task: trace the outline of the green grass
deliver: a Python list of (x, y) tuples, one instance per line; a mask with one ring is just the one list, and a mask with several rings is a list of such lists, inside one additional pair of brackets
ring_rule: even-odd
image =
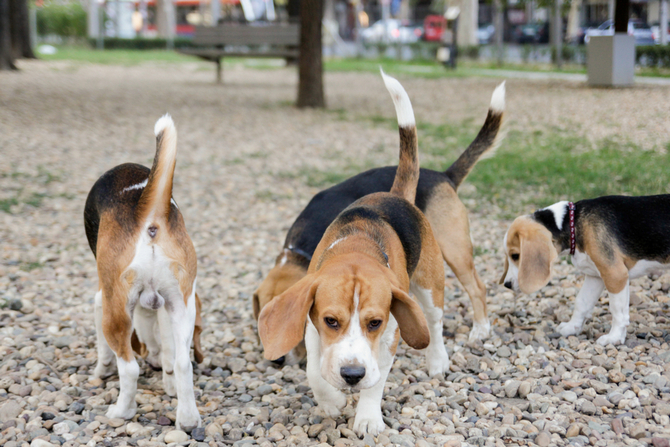
[[(486, 198), (507, 209), (521, 202), (528, 205), (545, 206), (560, 200), (577, 200), (612, 194), (643, 195), (670, 193), (670, 157), (653, 151), (645, 151), (631, 143), (606, 139), (591, 143), (585, 138), (567, 130), (552, 129), (544, 131), (525, 132), (511, 131), (494, 157), (481, 161), (466, 180), (477, 188), (477, 196)], [(460, 126), (438, 125), (420, 125), (421, 152), (430, 155), (423, 166), (443, 171), (473, 139), (478, 129), (471, 122)]]
[(0, 199), (0, 211), (7, 213), (11, 213), (10, 212), (11, 207), (18, 204), (18, 200), (15, 198), (11, 198), (7, 199)]
[(132, 66), (141, 64), (147, 62), (163, 62), (172, 63), (195, 62), (195, 58), (180, 54), (174, 51), (160, 50), (97, 50), (86, 47), (70, 46), (59, 46), (56, 53), (52, 55), (39, 54), (38, 57), (44, 60), (62, 60), (112, 65)]
[[(578, 200), (611, 194), (644, 195), (670, 193), (670, 156), (653, 151), (645, 151), (631, 143), (606, 139), (593, 143), (572, 131), (561, 129), (551, 129), (544, 131), (510, 131), (494, 157), (480, 161), (465, 181), (476, 187), (474, 192), (463, 189), (461, 196), (484, 200), (500, 207), (505, 216), (513, 216), (532, 207), (543, 207), (561, 200)], [(453, 162), (475, 137), (480, 125), (470, 120), (457, 125), (418, 123), (419, 141), (422, 167), (443, 171)], [(302, 169), (289, 176), (299, 178), (310, 186), (322, 188), (330, 186), (372, 167), (371, 163), (348, 160), (334, 170)], [(368, 118), (373, 125), (395, 128), (395, 120), (374, 116)]]

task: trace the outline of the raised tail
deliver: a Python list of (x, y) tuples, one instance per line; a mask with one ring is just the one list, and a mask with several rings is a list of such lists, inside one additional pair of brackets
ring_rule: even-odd
[(154, 130), (156, 136), (157, 146), (155, 157), (146, 185), (138, 203), (137, 212), (138, 221), (142, 221), (150, 219), (167, 222), (172, 194), (173, 177), (176, 160), (176, 153), (177, 133), (172, 119), (168, 113), (156, 122)]
[(416, 124), (412, 107), (410, 100), (405, 90), (402, 86), (395, 78), (388, 76), (381, 69), (381, 74), (387, 89), (391, 95), (395, 106), (399, 128), (400, 140), (399, 162), (393, 184), (390, 192), (404, 198), (411, 203), (414, 203), (419, 178), (420, 168), (418, 156), (418, 148)]
[(446, 171), (445, 173), (451, 180), (455, 189), (463, 182), (475, 165), (480, 159), (491, 157), (504, 138), (506, 132), (501, 132), (505, 105), (505, 82), (503, 82), (494, 90), (486, 119), (484, 124), (476, 137), (470, 145)]

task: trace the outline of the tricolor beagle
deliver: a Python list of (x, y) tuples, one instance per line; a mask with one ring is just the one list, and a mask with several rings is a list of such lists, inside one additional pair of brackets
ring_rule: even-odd
[[(413, 203), (419, 178), (418, 148), (415, 121), (409, 97), (398, 81), (381, 73), (397, 112), (400, 136), (400, 162), (390, 191), (367, 195), (351, 204), (330, 225), (316, 248), (306, 276), (268, 303), (260, 312), (258, 326), (266, 357), (271, 360), (285, 355), (305, 338), (307, 353), (307, 375), (317, 403), (328, 416), (335, 417), (347, 403), (341, 389), (360, 391), (360, 398), (356, 412), (354, 430), (360, 435), (366, 433), (377, 434), (385, 428), (380, 406), (385, 383), (391, 366), (400, 336), (412, 347), (425, 350), (430, 375), (443, 373), (449, 368), (449, 358), (444, 345), (442, 334), (444, 271), (440, 250), (427, 219)], [(411, 289), (418, 303), (407, 294)]]
[(586, 275), (584, 283), (576, 298), (575, 309), (570, 321), (562, 323), (556, 329), (564, 336), (579, 334), (586, 319), (590, 318), (594, 306), (604, 289), (610, 293), (610, 310), (612, 314), (612, 323), (610, 332), (596, 340), (601, 345), (624, 343), (629, 322), (629, 280), (670, 267), (670, 195), (640, 197), (608, 196), (573, 203), (563, 201), (537, 211), (531, 215), (519, 217), (512, 224), (505, 237), (505, 271), (500, 281), (508, 288), (526, 293), (535, 292), (547, 284), (551, 277), (551, 264), (559, 254), (570, 254), (575, 267)]
[(132, 349), (143, 351), (149, 365), (163, 371), (163, 386), (168, 395), (177, 395), (179, 402), (176, 421), (176, 427), (187, 431), (201, 424), (194, 397), (190, 348), (195, 329), (195, 357), (198, 362), (203, 361), (199, 343), (200, 325), (200, 302), (196, 293), (197, 258), (193, 245), (186, 231), (182, 216), (171, 194), (176, 157), (177, 132), (170, 116), (165, 114), (155, 125), (157, 148), (152, 170), (140, 165), (127, 163), (109, 170), (97, 180), (87, 198), (84, 214), (86, 234), (91, 249), (96, 258), (100, 288), (95, 297), (95, 317), (98, 345), (98, 360), (94, 375), (101, 378), (113, 374), (115, 357), (120, 381), (120, 391), (117, 403), (109, 408), (106, 417), (130, 419), (136, 414), (136, 384), (140, 370)]
[[(495, 89), (484, 125), (473, 142), (447, 170), (442, 172), (421, 168), (417, 190), (415, 204), (425, 215), (432, 227), (443, 257), (467, 292), (473, 305), (474, 321), (469, 340), (485, 339), (491, 330), (486, 309), (486, 289), (474, 266), (472, 241), (470, 235), (467, 211), (457, 194), (457, 189), (481, 157), (492, 154), (502, 139), (501, 129), (505, 99), (504, 83)], [(286, 237), (283, 250), (276, 258), (274, 266), (253, 295), (253, 311), (256, 318), (269, 302), (305, 276), (314, 252), (326, 229), (337, 216), (348, 206), (365, 195), (390, 190), (396, 174), (396, 166), (372, 169), (357, 175), (314, 196), (292, 225)], [(304, 356), (304, 348), (300, 345), (285, 357), (289, 364), (299, 362)]]

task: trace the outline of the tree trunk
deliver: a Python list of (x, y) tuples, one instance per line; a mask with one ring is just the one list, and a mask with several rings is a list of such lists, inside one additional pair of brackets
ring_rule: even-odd
[(10, 18), (11, 43), (13, 55), (15, 59), (24, 58), (35, 58), (31, 45), (30, 38), (30, 30), (28, 4), (26, 0), (9, 0)]
[(16, 69), (14, 63), (14, 59), (11, 41), (10, 18), (10, 9), (9, 0), (0, 0), (0, 70)]
[(503, 5), (501, 0), (494, 0), (494, 37), (496, 57), (498, 65), (502, 67), (504, 60), (504, 48), (503, 44), (504, 28), (504, 14)]
[(302, 0), (300, 7), (300, 15), (301, 21), (300, 34), (299, 79), (297, 107), (302, 108), (306, 107), (325, 108), (325, 103), (323, 87), (322, 35), (322, 21), (324, 9), (324, 0)]

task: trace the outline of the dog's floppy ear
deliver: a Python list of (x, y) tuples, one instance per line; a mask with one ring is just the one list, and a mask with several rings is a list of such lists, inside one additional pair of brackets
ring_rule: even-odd
[(264, 357), (272, 361), (286, 354), (303, 340), (306, 318), (313, 304), (315, 295), (318, 285), (313, 275), (307, 275), (283, 293), (270, 301), (261, 311), (258, 320), (258, 330), (264, 349)]
[(504, 270), (501, 277), (499, 281), (499, 284), (503, 284), (505, 280), (508, 270), (509, 266), (509, 262), (508, 257), (506, 253), (504, 253)]
[(551, 241), (551, 237), (546, 237), (541, 234), (533, 234), (532, 237), (526, 237), (520, 238), (520, 257), (518, 279), (519, 288), (524, 293), (529, 294), (534, 292), (545, 286), (549, 281), (551, 277), (551, 268), (552, 262), (557, 256), (557, 252)]
[(255, 320), (258, 320), (261, 309), (260, 308), (260, 304), (259, 300), (258, 289), (253, 295), (252, 301), (253, 313)]
[(397, 321), (402, 339), (410, 346), (416, 349), (423, 349), (427, 347), (430, 342), (430, 335), (425, 317), (419, 305), (406, 293), (394, 285), (391, 285), (392, 295), (391, 312)]

